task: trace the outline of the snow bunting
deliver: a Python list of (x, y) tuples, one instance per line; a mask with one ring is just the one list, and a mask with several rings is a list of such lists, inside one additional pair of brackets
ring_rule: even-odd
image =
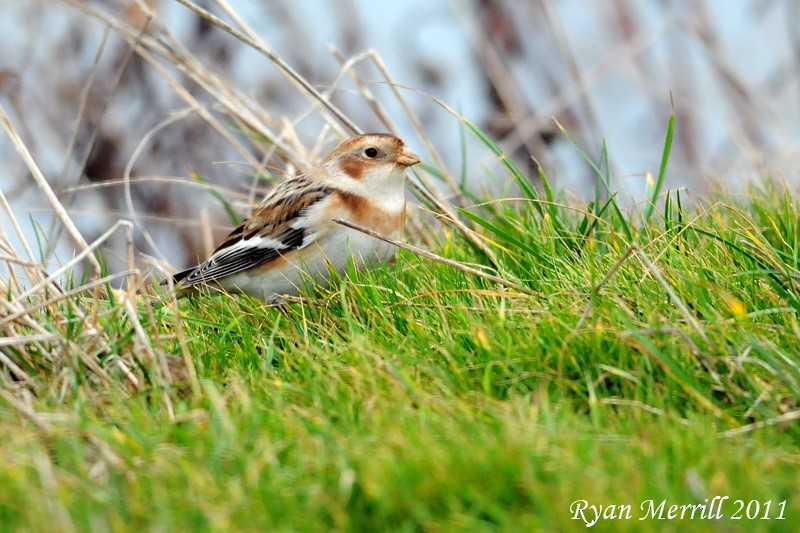
[(370, 267), (385, 262), (392, 256), (394, 246), (336, 223), (332, 219), (343, 219), (397, 239), (404, 226), (406, 210), (405, 191), (405, 170), (421, 161), (399, 138), (386, 134), (367, 134), (353, 137), (341, 143), (315, 167), (282, 183), (271, 191), (253, 213), (234, 230), (204, 263), (174, 275), (174, 279), (179, 296), (201, 284), (231, 292), (242, 293), (274, 303), (280, 301), (282, 295), (297, 295), (302, 287), (310, 282), (325, 284), (332, 271), (342, 273), (351, 259), (356, 266)]

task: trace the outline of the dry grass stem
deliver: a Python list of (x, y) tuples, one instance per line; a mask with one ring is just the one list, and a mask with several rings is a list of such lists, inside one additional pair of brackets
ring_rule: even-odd
[(494, 275), (476, 269), (459, 262), (445, 258), (427, 250), (387, 237), (377, 232), (346, 220), (338, 219), (332, 219), (336, 223), (355, 230), (393, 245), (399, 248), (408, 250), (420, 256), (449, 266), (467, 273), (499, 284), (525, 294), (539, 298), (546, 299), (546, 295), (532, 290), (518, 284)]
[(0, 119), (7, 134), (32, 175), (39, 189), (44, 195), (56, 215), (67, 230), (72, 238), (83, 250), (80, 255), (87, 258), (97, 273), (101, 271), (100, 265), (96, 258), (88, 252), (89, 246), (56, 195), (45, 177), (42, 173), (17, 131), (6, 112), (4, 107), (0, 103)]

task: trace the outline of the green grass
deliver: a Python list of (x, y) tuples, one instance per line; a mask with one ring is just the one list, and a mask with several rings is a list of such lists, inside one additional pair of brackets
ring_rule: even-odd
[[(709, 520), (639, 520), (642, 501), (693, 504), (728, 495), (721, 530), (794, 531), (800, 523), (800, 429), (797, 418), (800, 389), (800, 211), (794, 192), (771, 181), (741, 196), (720, 193), (698, 203), (679, 190), (661, 194), (660, 208), (621, 208), (614, 198), (570, 207), (546, 185), (544, 196), (522, 185), (523, 198), (492, 202), (466, 210), (496, 254), (497, 273), (540, 294), (527, 295), (403, 251), (395, 264), (372, 272), (354, 272), (301, 301), (276, 309), (246, 298), (199, 297), (181, 302), (180, 310), (139, 300), (136, 318), (108, 291), (57, 300), (27, 314), (57, 337), (52, 341), (10, 343), (1, 349), (30, 379), (14, 380), (6, 363), (0, 409), (0, 529), (159, 530), (557, 531), (586, 529), (569, 511), (572, 501), (632, 506), (631, 520), (601, 520), (594, 529), (609, 531), (707, 530)], [(486, 264), (488, 259), (457, 234), (447, 234), (435, 251), (459, 262)], [(785, 499), (785, 520), (732, 520), (737, 500), (771, 502), (773, 519)], [(37, 333), (21, 318), (3, 323), (5, 340)], [(138, 390), (119, 369), (118, 360), (127, 365), (139, 384)]]

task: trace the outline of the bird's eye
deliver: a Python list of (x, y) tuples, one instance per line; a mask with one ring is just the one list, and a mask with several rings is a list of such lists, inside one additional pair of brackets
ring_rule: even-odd
[(365, 148), (364, 155), (369, 158), (374, 158), (378, 156), (378, 151), (376, 148), (370, 147), (366, 149)]

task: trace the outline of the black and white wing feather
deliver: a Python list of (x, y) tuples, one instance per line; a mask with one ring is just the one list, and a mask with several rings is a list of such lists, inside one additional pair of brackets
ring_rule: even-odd
[(312, 208), (330, 196), (333, 191), (324, 185), (310, 181), (300, 176), (286, 181), (274, 189), (252, 214), (237, 227), (214, 252), (209, 259), (199, 265), (176, 274), (173, 279), (179, 288), (187, 288), (197, 284), (210, 282), (270, 262), (291, 251), (301, 249), (311, 244), (319, 235), (314, 229), (317, 221), (309, 220), (307, 216)]

